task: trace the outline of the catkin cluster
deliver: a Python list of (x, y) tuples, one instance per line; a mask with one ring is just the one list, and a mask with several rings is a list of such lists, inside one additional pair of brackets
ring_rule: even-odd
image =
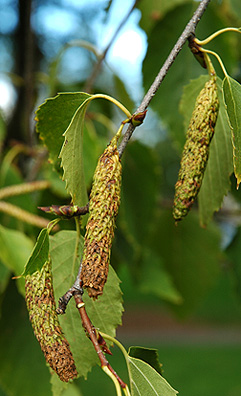
[(189, 125), (182, 155), (181, 163), (177, 182), (175, 186), (175, 192), (173, 212), (174, 219), (178, 221), (187, 215), (195, 200), (200, 189), (208, 159), (209, 153), (209, 148), (213, 135), (218, 113), (219, 105), (216, 81), (216, 75), (214, 75), (206, 83), (204, 87), (199, 94), (196, 100), (195, 106)]
[(52, 282), (51, 267), (50, 262), (46, 262), (40, 271), (36, 271), (31, 275), (27, 275), (25, 280), (26, 302), (29, 313), (29, 317), (36, 337), (44, 354), (46, 361), (49, 365), (57, 374), (62, 381), (66, 382), (77, 377), (77, 373), (73, 357), (68, 342), (64, 336), (57, 317)]
[(114, 235), (115, 219), (117, 215), (120, 202), (121, 178), (121, 171), (122, 169), (115, 139), (114, 138), (99, 159), (95, 172), (90, 198), (89, 207), (89, 217), (86, 229), (84, 248), (82, 263), (82, 268), (80, 278), (84, 287), (86, 288), (90, 297), (96, 298), (103, 293), (103, 288), (107, 278), (109, 266), (110, 253)]

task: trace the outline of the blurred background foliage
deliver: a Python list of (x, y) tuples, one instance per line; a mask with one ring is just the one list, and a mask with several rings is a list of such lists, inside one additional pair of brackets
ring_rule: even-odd
[[(5, 187), (27, 183), (43, 180), (47, 181), (46, 186), (31, 193), (0, 196), (0, 296), (1, 312), (0, 345), (0, 396), (17, 395), (51, 395), (48, 371), (30, 327), (22, 294), (23, 286), (22, 281), (13, 281), (12, 276), (21, 274), (41, 227), (54, 217), (39, 213), (38, 206), (71, 203), (64, 184), (48, 160), (48, 154), (35, 131), (34, 112), (45, 99), (61, 92), (86, 91), (111, 95), (123, 102), (130, 111), (134, 111), (197, 6), (197, 1), (181, 0), (137, 0), (135, 9), (128, 18), (108, 51), (95, 80), (90, 80), (93, 69), (121, 22), (133, 5), (132, 0), (93, 0), (85, 1), (63, 0), (0, 0), (0, 195)], [(111, 261), (121, 280), (125, 306), (124, 323), (118, 334), (128, 343), (132, 334), (136, 337), (135, 343), (142, 339), (146, 345), (158, 347), (167, 379), (184, 395), (202, 396), (207, 394), (235, 396), (241, 393), (240, 373), (241, 357), (240, 339), (241, 315), (240, 305), (241, 293), (241, 207), (241, 197), (231, 176), (229, 195), (225, 197), (223, 206), (206, 228), (200, 227), (197, 204), (183, 222), (175, 227), (171, 214), (174, 190), (185, 133), (183, 116), (178, 109), (184, 86), (205, 72), (195, 60), (186, 43), (153, 100), (144, 124), (137, 129), (123, 156), (123, 180), (122, 197)], [(107, 101), (95, 101), (87, 110), (84, 138), (84, 154), (86, 181), (90, 192), (93, 172), (99, 156), (123, 119), (118, 111)], [(195, 33), (200, 40), (221, 28), (241, 25), (241, 10), (239, 0), (212, 0)], [(228, 33), (215, 39), (208, 47), (220, 54), (230, 75), (241, 82), (241, 39), (236, 33)], [(93, 383), (103, 384), (105, 395), (113, 393), (112, 385), (95, 368), (88, 381), (80, 380), (63, 396), (85, 394), (89, 396), (97, 394)], [(204, 326), (210, 326), (220, 344), (210, 347), (211, 339), (208, 331), (202, 345), (187, 345), (189, 331), (200, 334)], [(62, 229), (75, 229), (74, 221), (64, 221), (59, 224)], [(179, 323), (184, 323), (188, 333), (183, 332), (183, 338), (178, 338)], [(115, 369), (124, 370), (119, 362), (119, 355), (116, 351)], [(169, 320), (178, 332), (172, 334), (166, 324)], [(222, 72), (214, 59), (219, 77), (223, 78)], [(36, 215), (34, 224), (27, 215)], [(133, 327), (135, 315), (137, 326)]]

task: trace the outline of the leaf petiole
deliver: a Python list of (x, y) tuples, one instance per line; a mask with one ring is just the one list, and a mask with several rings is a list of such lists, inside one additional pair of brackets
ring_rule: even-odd
[(102, 370), (111, 378), (114, 383), (116, 390), (116, 392), (117, 396), (122, 396), (121, 389), (120, 385), (117, 379), (114, 375), (109, 369), (108, 366), (102, 366)]
[(217, 31), (208, 37), (206, 39), (202, 40), (195, 39), (195, 42), (199, 45), (205, 45), (212, 41), (215, 38), (221, 34), (227, 32), (232, 31), (236, 32), (241, 33), (241, 28), (236, 28), (231, 27), (227, 28), (221, 29)]
[(117, 100), (114, 98), (108, 95), (102, 94), (95, 94), (88, 98), (87, 101), (91, 101), (91, 100), (100, 98), (101, 99), (105, 99), (111, 102), (116, 105), (119, 109), (123, 111), (128, 118), (131, 118), (132, 115), (131, 114), (126, 108), (126, 107)]
[[(226, 77), (228, 77), (228, 74), (224, 65), (220, 57), (216, 52), (209, 50), (201, 48), (200, 47), (200, 51), (202, 51), (204, 53), (214, 55), (217, 59), (220, 65), (225, 76)], [(196, 39), (195, 40), (196, 42)]]

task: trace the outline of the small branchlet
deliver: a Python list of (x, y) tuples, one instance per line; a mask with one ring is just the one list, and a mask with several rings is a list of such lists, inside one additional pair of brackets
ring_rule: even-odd
[(50, 213), (66, 219), (70, 219), (70, 218), (87, 214), (89, 210), (89, 204), (86, 204), (88, 205), (81, 207), (76, 206), (78, 205), (55, 205), (44, 207), (38, 207), (38, 208), (46, 213)]

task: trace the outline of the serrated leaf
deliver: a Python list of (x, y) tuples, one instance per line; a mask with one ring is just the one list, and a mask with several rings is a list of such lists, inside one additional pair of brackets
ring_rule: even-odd
[[(33, 247), (33, 243), (31, 239), (19, 231), (6, 228), (0, 225), (0, 247), (1, 245), (0, 254), (0, 259), (4, 264), (8, 268), (17, 276), (23, 272), (24, 266), (30, 254)], [(24, 282), (23, 278), (16, 281), (21, 294), (25, 295)]]
[(159, 357), (158, 350), (153, 348), (149, 348), (139, 347), (134, 346), (129, 348), (128, 355), (131, 357), (137, 358), (144, 361), (154, 368), (159, 374), (162, 374), (162, 370), (161, 368), (162, 364), (159, 361)]
[(130, 378), (131, 392), (132, 396), (176, 396), (178, 392), (173, 388), (171, 386), (157, 371), (148, 364), (139, 359), (129, 357)]
[(40, 270), (45, 263), (48, 259), (49, 251), (49, 234), (47, 228), (43, 228), (40, 232), (33, 250), (25, 266), (24, 271), (21, 276), (25, 277), (26, 275), (30, 275), (34, 273), (35, 271)]
[(140, 269), (139, 267), (140, 277), (139, 286), (141, 291), (148, 294), (153, 294), (165, 300), (176, 304), (180, 304), (183, 300), (181, 295), (175, 287), (172, 279), (170, 275), (166, 270), (161, 257), (156, 254), (153, 250), (146, 248), (143, 254)]
[[(210, 153), (201, 188), (198, 196), (199, 208), (199, 216), (201, 225), (206, 226), (211, 220), (214, 212), (219, 210), (222, 204), (224, 196), (227, 194), (230, 188), (230, 175), (233, 171), (232, 158), (232, 151), (231, 136), (222, 95), (221, 87), (222, 83), (218, 77), (217, 81), (219, 93), (219, 99), (220, 105), (218, 117), (214, 135), (210, 147)], [(181, 99), (179, 108), (184, 117), (184, 122), (185, 130), (187, 130), (197, 96), (209, 78), (209, 75), (203, 76), (191, 81), (188, 85), (184, 87), (183, 94)]]
[(241, 181), (241, 85), (235, 80), (228, 76), (224, 78), (223, 85), (224, 102), (225, 102), (227, 112), (232, 132), (233, 156), (234, 173), (237, 179), (237, 189)]
[(74, 115), (70, 124), (64, 134), (65, 140), (63, 145), (59, 156), (61, 159), (61, 165), (64, 170), (64, 179), (66, 182), (66, 187), (72, 198), (73, 204), (80, 206), (84, 206), (88, 201), (87, 193), (86, 189), (84, 169), (83, 160), (83, 136), (84, 120), (87, 106), (88, 102), (86, 102), (78, 109)]
[[(78, 272), (79, 263), (83, 248), (83, 238), (79, 239), (77, 255), (75, 255), (76, 241), (77, 235), (75, 231), (61, 231), (50, 238), (50, 249), (53, 268), (53, 280), (56, 300), (63, 295), (72, 285)], [(115, 329), (121, 322), (121, 318), (123, 309), (122, 304), (122, 294), (119, 287), (119, 280), (111, 266), (108, 277), (104, 290), (103, 295), (95, 301), (91, 300), (86, 292), (84, 294), (84, 300), (87, 312), (94, 326), (113, 337), (115, 336)], [(79, 313), (75, 306), (74, 301), (70, 301), (65, 315), (59, 318), (74, 357), (77, 369), (80, 376), (86, 377), (88, 372), (95, 365), (99, 363), (98, 358), (90, 340), (86, 336), (82, 327)]]
[(76, 111), (86, 99), (92, 95), (80, 92), (75, 93), (59, 93), (56, 97), (48, 99), (40, 106), (36, 112), (36, 121), (37, 119), (36, 129), (44, 143), (47, 147), (49, 151), (49, 157), (55, 168), (59, 172), (61, 171), (60, 166), (60, 160), (58, 157), (62, 146), (64, 142), (63, 134), (68, 127)]

